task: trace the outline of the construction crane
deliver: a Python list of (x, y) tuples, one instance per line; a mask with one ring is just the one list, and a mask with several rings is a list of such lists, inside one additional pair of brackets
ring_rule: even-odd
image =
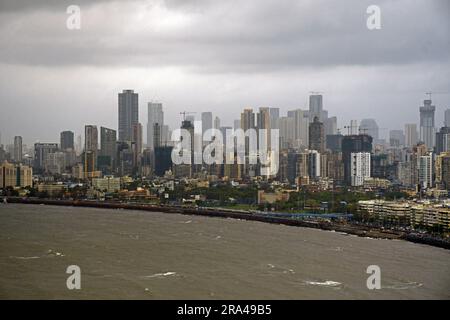
[[(381, 131), (388, 130), (388, 128), (360, 128), (358, 125), (357, 129), (359, 134), (367, 134), (368, 131), (376, 129), (376, 130)], [(352, 128), (352, 126), (345, 126), (342, 128), (337, 128), (338, 135), (339, 134), (340, 134), (342, 129), (347, 129), (347, 135), (349, 135)]]
[(187, 120), (186, 119), (186, 114), (194, 114), (197, 112), (188, 112), (184, 111), (179, 113), (183, 115), (183, 121)]

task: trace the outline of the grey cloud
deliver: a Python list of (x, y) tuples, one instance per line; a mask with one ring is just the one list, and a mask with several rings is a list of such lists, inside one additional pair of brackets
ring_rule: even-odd
[(70, 32), (64, 28), (65, 12), (54, 12), (37, 28), (32, 19), (40, 19), (39, 15), (30, 16), (30, 20), (14, 30), (18, 33), (13, 36), (0, 33), (0, 39), (8, 39), (9, 45), (0, 54), (0, 60), (5, 63), (55, 66), (74, 65), (119, 66), (129, 65), (182, 66), (204, 70), (206, 66), (217, 72), (253, 72), (311, 66), (402, 64), (428, 61), (448, 63), (450, 50), (448, 22), (441, 9), (446, 7), (443, 1), (436, 0), (431, 7), (422, 2), (409, 7), (410, 1), (379, 1), (382, 12), (382, 29), (378, 31), (367, 31), (365, 10), (372, 1), (362, 1), (347, 3), (324, 1), (233, 1), (225, 2), (197, 0), (164, 2), (167, 9), (186, 15), (191, 19), (187, 26), (160, 31), (158, 24), (143, 24), (143, 28), (133, 33), (125, 33), (122, 28), (133, 25), (133, 6), (122, 2), (104, 3), (116, 7), (113, 15), (98, 16), (93, 12), (82, 16), (86, 24), (80, 31)]

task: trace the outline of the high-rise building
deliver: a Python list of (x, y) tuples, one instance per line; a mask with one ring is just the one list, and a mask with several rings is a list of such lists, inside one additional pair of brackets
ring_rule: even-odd
[(97, 126), (93, 125), (86, 125), (85, 128), (85, 151), (90, 151), (97, 152), (98, 150), (98, 133)]
[(131, 90), (123, 90), (123, 92), (118, 94), (118, 132), (120, 141), (132, 141), (132, 126), (139, 122), (138, 94)]
[(253, 109), (243, 109), (245, 110), (241, 113), (240, 128), (245, 131), (246, 131), (249, 129), (254, 129), (255, 127), (255, 115), (253, 111)]
[(432, 101), (430, 100), (424, 100), (424, 105), (420, 107), (420, 140), (425, 143), (428, 149), (432, 149), (434, 147), (435, 131), (435, 106), (431, 105)]
[(352, 152), (351, 155), (351, 186), (362, 186), (365, 179), (370, 177), (371, 169), (371, 154), (368, 152)]
[(450, 127), (450, 108), (449, 108), (445, 110), (444, 117), (444, 126), (446, 127)]
[[(101, 127), (100, 151), (101, 163), (102, 167), (102, 171), (107, 172), (111, 172), (115, 166), (116, 150), (117, 137), (116, 130), (110, 129), (105, 127)], [(99, 165), (100, 168), (100, 162)]]
[[(257, 125), (258, 131), (262, 129), (266, 129), (266, 133), (263, 137), (258, 133), (258, 141), (259, 147), (260, 149), (263, 143), (267, 146), (267, 150), (270, 150), (271, 144), (271, 134), (270, 130), (271, 128), (271, 123), (270, 108), (260, 108), (258, 113), (257, 116)], [(261, 136), (263, 139), (262, 141), (260, 140)]]
[(218, 130), (219, 130), (221, 126), (221, 122), (219, 117), (216, 116), (214, 119), (214, 128)]
[(296, 147), (308, 147), (309, 143), (309, 116), (307, 112), (300, 109), (288, 111), (288, 117), (292, 117), (294, 119), (295, 133), (295, 141)]
[(142, 153), (143, 145), (143, 132), (141, 123), (137, 123), (132, 125), (132, 135), (133, 157), (133, 164), (134, 170), (136, 173), (140, 165)]
[(418, 161), (418, 178), (421, 188), (426, 189), (431, 188), (433, 185), (433, 158), (432, 153), (430, 153), (426, 155), (419, 156)]
[(324, 121), (325, 136), (328, 135), (333, 135), (337, 134), (337, 117), (329, 117), (324, 120), (325, 122)]
[(85, 125), (85, 143), (83, 161), (84, 166), (85, 178), (92, 177), (94, 172), (97, 170), (98, 143), (98, 131), (96, 125)]
[(154, 171), (155, 175), (159, 176), (163, 176), (167, 170), (172, 170), (172, 160), (171, 155), (173, 147), (171, 146), (156, 146), (155, 149), (155, 167)]
[(447, 152), (450, 151), (450, 127), (442, 127), (439, 132), (436, 133), (435, 144), (435, 150), (437, 155), (438, 155), (443, 152)]
[(314, 121), (314, 117), (318, 117), (319, 121), (323, 122), (323, 99), (322, 95), (316, 94), (314, 94), (309, 96), (309, 116), (310, 122)]
[(71, 131), (64, 131), (60, 133), (60, 149), (64, 151), (65, 150), (71, 149), (74, 150), (74, 133)]
[(233, 125), (233, 129), (236, 130), (241, 128), (241, 121), (240, 119), (236, 119), (235, 121), (234, 119)]
[(308, 173), (310, 178), (312, 179), (316, 179), (320, 177), (321, 175), (321, 157), (320, 153), (316, 150), (309, 150), (308, 153)]
[[(213, 120), (212, 112), (203, 112), (201, 113), (202, 129), (202, 136), (204, 136), (205, 132), (210, 129), (212, 129), (213, 123), (212, 124)], [(212, 138), (209, 136), (204, 138), (206, 139), (204, 140), (209, 140)]]
[(188, 131), (190, 136), (189, 146), (189, 150), (183, 150), (182, 152), (186, 151), (186, 152), (190, 153), (190, 164), (182, 163), (184, 164), (178, 164), (174, 166), (174, 172), (175, 176), (180, 177), (191, 177), (195, 171), (194, 152), (194, 142), (195, 138), (194, 133), (194, 125), (191, 121), (185, 120), (183, 121), (182, 122), (181, 129), (184, 130)]
[(439, 187), (443, 189), (450, 190), (450, 152), (444, 152), (442, 153), (436, 157), (436, 165), (435, 163), (436, 171), (436, 184), (440, 186)]
[(360, 123), (359, 129), (361, 133), (363, 133), (367, 134), (372, 137), (374, 141), (380, 140), (379, 139), (379, 128), (377, 122), (373, 119), (368, 118), (370, 119), (362, 119)]
[(6, 162), (2, 163), (0, 163), (0, 188), (13, 187), (17, 186), (16, 185), (16, 172), (14, 164)]
[(135, 123), (137, 124), (133, 124), (132, 129), (132, 140), (130, 141), (134, 142), (137, 155), (139, 155), (142, 153), (143, 143), (142, 138), (143, 134), (142, 125), (139, 123)]
[(389, 134), (389, 138), (390, 146), (395, 147), (401, 147), (405, 145), (405, 136), (402, 130), (391, 130)]
[(34, 168), (37, 172), (41, 172), (44, 168), (46, 159), (49, 153), (53, 153), (58, 151), (58, 144), (56, 143), (35, 143), (34, 148), (35, 149), (34, 154)]
[(342, 150), (342, 141), (344, 136), (343, 135), (339, 133), (340, 134), (331, 135), (327, 135), (326, 138), (326, 148), (332, 151), (333, 152), (341, 152)]
[(290, 117), (283, 117), (279, 118), (279, 129), (280, 143), (281, 149), (285, 149), (293, 147), (293, 145), (295, 138), (295, 125), (294, 118)]
[(280, 112), (279, 108), (276, 108), (273, 107), (269, 108), (270, 115), (270, 119), (271, 129), (279, 129), (279, 124)]
[(83, 149), (82, 141), (82, 137), (80, 133), (77, 137), (75, 148), (76, 154), (79, 155), (82, 153)]
[(153, 127), (153, 146), (156, 150), (156, 148), (161, 146), (162, 142), (162, 140), (161, 135), (162, 131), (160, 127), (159, 123), (155, 123)]
[(347, 184), (351, 184), (351, 177), (352, 173), (351, 168), (351, 164), (352, 160), (351, 153), (366, 152), (370, 153), (372, 150), (372, 142), (373, 140), (371, 136), (367, 135), (348, 135), (343, 137), (342, 142), (342, 160), (344, 163), (344, 179)]
[(309, 124), (309, 149), (318, 151), (319, 153), (323, 153), (325, 150), (325, 136), (323, 123), (318, 120), (320, 119), (316, 116), (313, 121), (313, 122)]
[(22, 137), (20, 136), (15, 136), (14, 139), (14, 161), (18, 163), (22, 162), (23, 153), (22, 144)]
[(418, 141), (417, 136), (418, 136), (417, 129), (417, 125), (415, 124), (405, 124), (405, 145), (410, 148), (417, 144)]
[[(162, 103), (154, 102), (149, 102), (148, 105), (148, 112), (147, 135), (147, 147), (151, 150), (153, 151), (155, 146), (154, 145), (154, 131), (155, 125), (157, 122), (159, 130), (163, 130), (162, 129), (164, 125), (164, 114), (163, 110)], [(162, 136), (160, 131), (159, 133), (161, 137)]]

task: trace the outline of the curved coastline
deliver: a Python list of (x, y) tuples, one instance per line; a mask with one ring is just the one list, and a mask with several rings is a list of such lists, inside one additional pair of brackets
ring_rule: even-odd
[(450, 242), (445, 240), (402, 231), (384, 230), (373, 228), (366, 226), (337, 223), (333, 222), (300, 220), (280, 217), (275, 217), (262, 214), (257, 214), (240, 210), (217, 208), (188, 207), (182, 206), (142, 204), (113, 202), (104, 202), (84, 200), (62, 200), (14, 197), (7, 197), (8, 203), (64, 206), (83, 207), (89, 207), (109, 209), (117, 209), (138, 210), (151, 212), (174, 213), (178, 214), (228, 218), (263, 222), (268, 223), (310, 228), (339, 232), (356, 236), (380, 239), (388, 239), (392, 240), (396, 239), (429, 245), (446, 249), (450, 249)]

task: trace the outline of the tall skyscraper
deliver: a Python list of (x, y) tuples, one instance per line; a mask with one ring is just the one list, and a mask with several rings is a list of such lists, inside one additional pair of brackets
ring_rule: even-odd
[(333, 116), (335, 117), (330, 117), (325, 119), (324, 121), (325, 136), (329, 135), (333, 135), (337, 134), (337, 117)]
[(359, 129), (361, 133), (363, 133), (367, 134), (372, 137), (374, 141), (379, 140), (379, 128), (377, 122), (373, 119), (362, 119), (360, 123)]
[(134, 147), (133, 151), (134, 155), (133, 165), (136, 171), (140, 164), (141, 155), (142, 155), (143, 144), (142, 139), (143, 141), (143, 132), (141, 123), (137, 123), (132, 125), (132, 142), (134, 146)]
[(352, 153), (365, 152), (372, 152), (372, 142), (373, 140), (371, 136), (367, 135), (348, 135), (343, 137), (342, 142), (342, 160), (344, 164), (344, 179), (347, 184), (351, 184), (351, 164), (352, 160), (351, 155)]
[(417, 144), (418, 141), (417, 136), (418, 136), (417, 129), (417, 125), (415, 124), (405, 124), (405, 145), (410, 148)]
[(97, 152), (98, 150), (98, 133), (97, 126), (93, 125), (86, 125), (85, 128), (85, 151), (92, 151)]
[(420, 141), (424, 142), (428, 149), (432, 149), (434, 147), (435, 141), (435, 106), (431, 105), (432, 101), (430, 100), (424, 100), (424, 105), (420, 107)]
[(318, 117), (316, 116), (313, 121), (309, 126), (309, 149), (318, 151), (320, 153), (324, 153), (325, 149), (325, 139), (324, 126), (322, 122), (320, 122)]
[(433, 185), (433, 157), (431, 153), (429, 153), (429, 154), (421, 156), (419, 156), (418, 163), (418, 176), (420, 187), (424, 189), (431, 188)]
[(100, 154), (103, 156), (109, 156), (111, 160), (114, 160), (116, 153), (116, 147), (117, 137), (116, 130), (110, 129), (105, 127), (101, 127)]
[(323, 121), (322, 116), (323, 118), (323, 99), (322, 95), (317, 94), (313, 94), (309, 96), (309, 118), (311, 123), (314, 119), (314, 117), (318, 117), (319, 121)]
[(133, 124), (132, 129), (132, 142), (134, 142), (136, 147), (135, 148), (135, 149), (138, 155), (142, 153), (143, 145), (143, 137), (142, 139), (143, 134), (142, 125), (139, 123), (135, 123), (137, 124)]
[(240, 128), (245, 131), (246, 131), (249, 129), (254, 129), (255, 127), (255, 113), (254, 115), (253, 109), (249, 108), (250, 109), (243, 109), (245, 110), (241, 113)]
[(98, 144), (98, 131), (96, 125), (85, 125), (85, 137), (84, 160), (84, 178), (92, 177), (93, 172), (97, 170), (97, 166)]
[(280, 112), (279, 108), (275, 108), (271, 107), (269, 110), (270, 112), (270, 123), (271, 129), (279, 129), (279, 124)]
[(296, 147), (302, 146), (303, 147), (309, 147), (309, 117), (308, 112), (300, 109), (288, 111), (288, 117), (294, 118), (295, 134), (295, 143)]
[[(159, 130), (163, 130), (162, 129), (164, 125), (164, 114), (163, 110), (162, 103), (154, 102), (149, 102), (148, 105), (148, 112), (147, 135), (147, 146), (150, 150), (154, 150), (154, 131), (155, 125), (157, 122)], [(161, 137), (161, 133), (160, 131), (160, 135)]]
[(71, 131), (64, 131), (60, 133), (60, 149), (64, 151), (65, 150), (70, 149), (74, 150), (74, 133)]
[(280, 118), (279, 119), (279, 125), (280, 145), (282, 149), (291, 148), (293, 145), (295, 137), (295, 125), (294, 118), (290, 117), (282, 117)]
[[(260, 149), (261, 147), (264, 142), (267, 146), (267, 150), (270, 150), (271, 144), (271, 131), (270, 133), (271, 125), (271, 121), (270, 108), (260, 108), (258, 113), (257, 116), (257, 126), (258, 130), (264, 129), (267, 130), (265, 136), (261, 136), (258, 132), (258, 143)], [(261, 137), (265, 140), (260, 140)]]
[(34, 154), (34, 164), (33, 168), (38, 172), (44, 169), (45, 161), (47, 159), (47, 155), (51, 153), (54, 153), (58, 151), (58, 144), (56, 143), (35, 143), (34, 148), (35, 149)]
[(138, 122), (139, 113), (138, 104), (138, 94), (131, 90), (123, 90), (123, 92), (118, 94), (118, 121), (119, 141), (132, 141), (132, 126)]
[(20, 136), (15, 136), (14, 139), (14, 157), (13, 157), (15, 162), (22, 162), (23, 153), (22, 144), (22, 137)]

